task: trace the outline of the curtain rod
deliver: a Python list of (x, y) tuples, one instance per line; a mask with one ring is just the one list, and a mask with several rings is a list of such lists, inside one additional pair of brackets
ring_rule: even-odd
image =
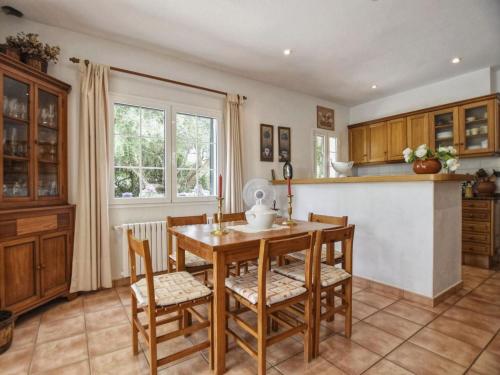
[[(145, 78), (156, 80), (173, 84), (205, 91), (222, 95), (226, 96), (229, 94), (223, 91), (217, 90), (183, 82), (173, 80), (166, 78), (129, 70), (117, 67), (110, 66), (110, 70), (128, 74), (134, 75)], [(69, 60), (74, 63), (79, 63), (81, 59), (72, 56)], [(89, 63), (89, 60), (83, 60), (86, 65)], [(248, 98), (246, 96), (242, 96), (242, 99), (245, 100)]]

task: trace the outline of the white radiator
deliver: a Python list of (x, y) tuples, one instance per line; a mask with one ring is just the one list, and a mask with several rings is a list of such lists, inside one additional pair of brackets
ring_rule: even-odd
[[(151, 222), (124, 224), (114, 228), (122, 231), (122, 268), (121, 273), (122, 277), (126, 277), (130, 276), (129, 265), (129, 256), (127, 232), (130, 228), (133, 232), (133, 236), (142, 240), (148, 240), (151, 254), (153, 272), (166, 271), (167, 267), (168, 254), (167, 253), (167, 228), (166, 221), (157, 221)], [(144, 274), (145, 271), (142, 259), (136, 255), (137, 274)]]

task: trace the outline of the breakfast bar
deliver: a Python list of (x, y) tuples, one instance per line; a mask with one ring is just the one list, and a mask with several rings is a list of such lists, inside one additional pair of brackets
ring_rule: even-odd
[[(410, 175), (349, 177), (318, 179), (292, 179), (293, 197), (293, 218), (306, 219), (309, 212), (328, 215), (349, 216), (349, 222), (356, 223), (356, 234), (353, 257), (353, 274), (360, 279), (364, 279), (374, 286), (426, 305), (435, 305), (462, 286), (461, 263), (461, 195), (460, 184), (471, 176), (450, 174), (435, 174), (431, 175)], [(279, 207), (286, 207), (286, 181), (274, 181), (278, 191)]]

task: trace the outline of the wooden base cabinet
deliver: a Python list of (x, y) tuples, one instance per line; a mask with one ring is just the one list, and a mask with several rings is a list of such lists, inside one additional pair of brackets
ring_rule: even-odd
[[(0, 257), (0, 309), (8, 309), (19, 314), (59, 296), (68, 295), (71, 278), (74, 220), (74, 206), (68, 206), (19, 210), (15, 212), (0, 212)], [(33, 217), (45, 224), (45, 228), (32, 220)], [(26, 223), (36, 223), (27, 228)], [(47, 223), (54, 223), (49, 226)]]
[(463, 264), (485, 268), (491, 268), (498, 260), (499, 255), (498, 250), (500, 246), (500, 231), (496, 228), (500, 222), (500, 206), (495, 198), (487, 198), (483, 199), (464, 199), (462, 205), (462, 242)]

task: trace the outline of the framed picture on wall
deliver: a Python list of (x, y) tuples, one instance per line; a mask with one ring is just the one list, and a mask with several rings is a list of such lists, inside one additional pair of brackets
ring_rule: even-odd
[(279, 153), (279, 162), (291, 161), (291, 129), (288, 127), (278, 127), (278, 131)]
[(273, 137), (274, 125), (262, 124), (260, 126), (260, 161), (270, 162), (274, 162), (273, 154), (274, 156), (274, 141)]
[(334, 111), (334, 109), (332, 109), (320, 106), (317, 106), (317, 127), (321, 129), (330, 130), (332, 131), (335, 130)]

